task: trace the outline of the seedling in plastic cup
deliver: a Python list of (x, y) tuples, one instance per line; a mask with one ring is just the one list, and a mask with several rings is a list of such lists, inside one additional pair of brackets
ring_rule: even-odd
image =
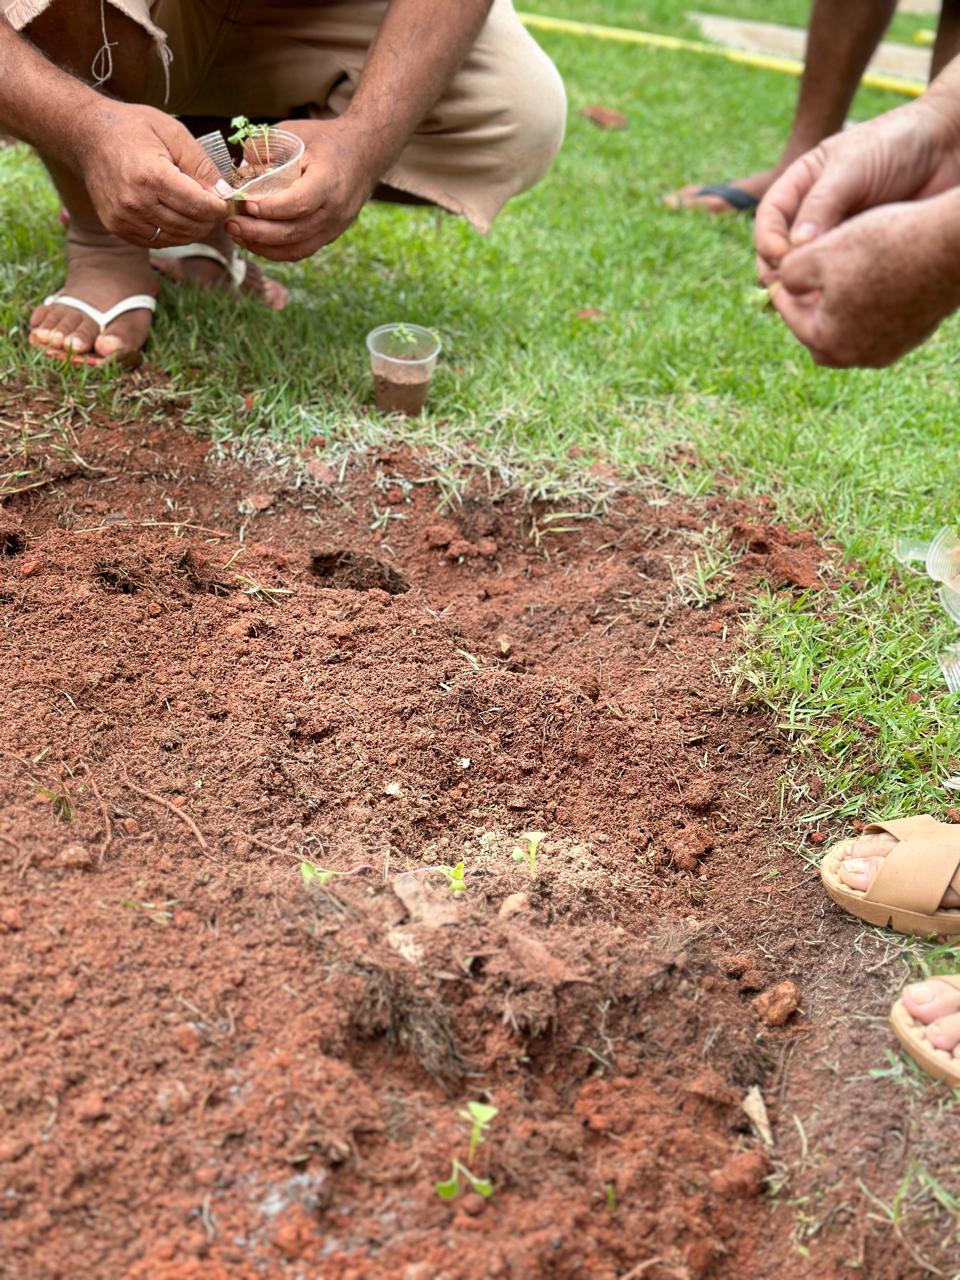
[(512, 857), (515, 862), (527, 862), (528, 870), (531, 881), (537, 877), (537, 855), (540, 844), (546, 837), (546, 832), (522, 832), (519, 839), (527, 842), (526, 850), (519, 846), (513, 850)]
[(433, 373), (441, 348), (440, 340), (432, 331), (422, 326), (400, 322), (381, 325), (371, 331), (366, 338), (373, 375), (376, 407), (381, 412), (418, 416), (424, 407)]

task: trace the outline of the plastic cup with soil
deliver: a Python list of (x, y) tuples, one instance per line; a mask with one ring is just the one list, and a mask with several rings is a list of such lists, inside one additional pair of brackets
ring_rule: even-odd
[(242, 155), (235, 167), (234, 193), (231, 205), (239, 205), (245, 201), (276, 194), (289, 188), (301, 176), (304, 142), (298, 136), (280, 128), (263, 125), (251, 125), (242, 117), (233, 122), (237, 130), (229, 137), (229, 142), (242, 148)]
[(392, 323), (379, 326), (369, 333), (366, 340), (370, 356), (377, 409), (382, 412), (418, 416), (424, 408), (432, 376), (441, 347), (439, 339), (427, 328), (415, 324)]

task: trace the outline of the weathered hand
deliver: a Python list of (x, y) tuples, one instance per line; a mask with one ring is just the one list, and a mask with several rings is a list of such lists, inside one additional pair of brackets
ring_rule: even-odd
[(301, 177), (287, 191), (246, 203), (246, 213), (231, 216), (226, 228), (238, 245), (274, 262), (305, 259), (342, 235), (358, 216), (381, 175), (371, 155), (371, 145), (346, 120), (327, 121), (289, 121), (280, 127), (303, 138), (306, 147)]
[[(202, 239), (227, 213), (226, 201), (212, 190), (221, 178), (215, 166), (185, 128), (171, 116), (152, 108), (103, 100), (84, 131), (84, 145), (78, 148), (77, 162), (98, 215), (108, 231), (135, 245), (157, 247), (189, 243)], [(153, 237), (158, 225), (162, 235)]]
[(960, 236), (956, 227), (960, 193), (950, 193), (924, 202), (889, 204), (854, 217), (806, 246), (791, 251), (780, 264), (779, 282), (771, 291), (772, 304), (818, 364), (833, 367), (885, 367), (925, 340), (960, 303)]
[(939, 96), (932, 90), (925, 98), (836, 135), (796, 161), (769, 190), (757, 212), (755, 233), (758, 273), (765, 286), (777, 280), (780, 267), (790, 250), (809, 243), (856, 214), (889, 202), (923, 199), (960, 184), (956, 123), (938, 107)]

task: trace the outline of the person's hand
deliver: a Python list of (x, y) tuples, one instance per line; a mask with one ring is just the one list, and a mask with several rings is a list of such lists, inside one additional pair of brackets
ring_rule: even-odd
[(764, 286), (776, 282), (781, 265), (789, 252), (816, 239), (855, 214), (890, 202), (923, 199), (960, 184), (960, 162), (957, 155), (957, 123), (938, 105), (942, 98), (932, 91), (922, 99), (832, 137), (794, 163), (771, 187), (757, 210), (755, 232), (758, 274)]
[(92, 201), (104, 228), (132, 244), (156, 248), (202, 240), (227, 213), (226, 200), (213, 189), (229, 190), (212, 161), (179, 121), (157, 109), (109, 101), (85, 126), (82, 146), (78, 146), (78, 165)]
[(954, 229), (960, 214), (960, 192), (925, 201), (885, 205), (852, 218), (804, 247), (792, 250), (781, 263), (778, 282), (770, 289), (771, 303), (818, 364), (833, 367), (884, 367), (929, 338), (944, 318), (960, 305), (960, 228)]
[(310, 256), (342, 235), (359, 215), (381, 175), (370, 140), (357, 133), (345, 119), (330, 121), (289, 121), (279, 126), (301, 137), (306, 142), (301, 177), (284, 192), (247, 201), (244, 214), (231, 215), (226, 228), (238, 245), (273, 261), (296, 261)]

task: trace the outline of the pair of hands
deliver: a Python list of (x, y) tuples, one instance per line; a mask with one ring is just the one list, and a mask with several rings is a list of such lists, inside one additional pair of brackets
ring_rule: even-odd
[(933, 93), (923, 99), (835, 136), (793, 164), (771, 188), (758, 209), (755, 233), (760, 281), (770, 289), (772, 305), (819, 364), (835, 367), (888, 365), (927, 338), (960, 301), (960, 236), (952, 230), (959, 213), (936, 199), (960, 184), (956, 125)]
[[(205, 152), (175, 118), (150, 107), (111, 103), (86, 132), (76, 160), (99, 218), (107, 230), (133, 244), (156, 248), (202, 241), (227, 215), (230, 190)], [(247, 204), (245, 214), (229, 216), (227, 230), (238, 244), (263, 257), (287, 262), (307, 257), (339, 237), (356, 218), (380, 176), (365, 167), (359, 142), (347, 119), (328, 122), (286, 121), (283, 128), (302, 137), (306, 145), (301, 178), (286, 191)]]

